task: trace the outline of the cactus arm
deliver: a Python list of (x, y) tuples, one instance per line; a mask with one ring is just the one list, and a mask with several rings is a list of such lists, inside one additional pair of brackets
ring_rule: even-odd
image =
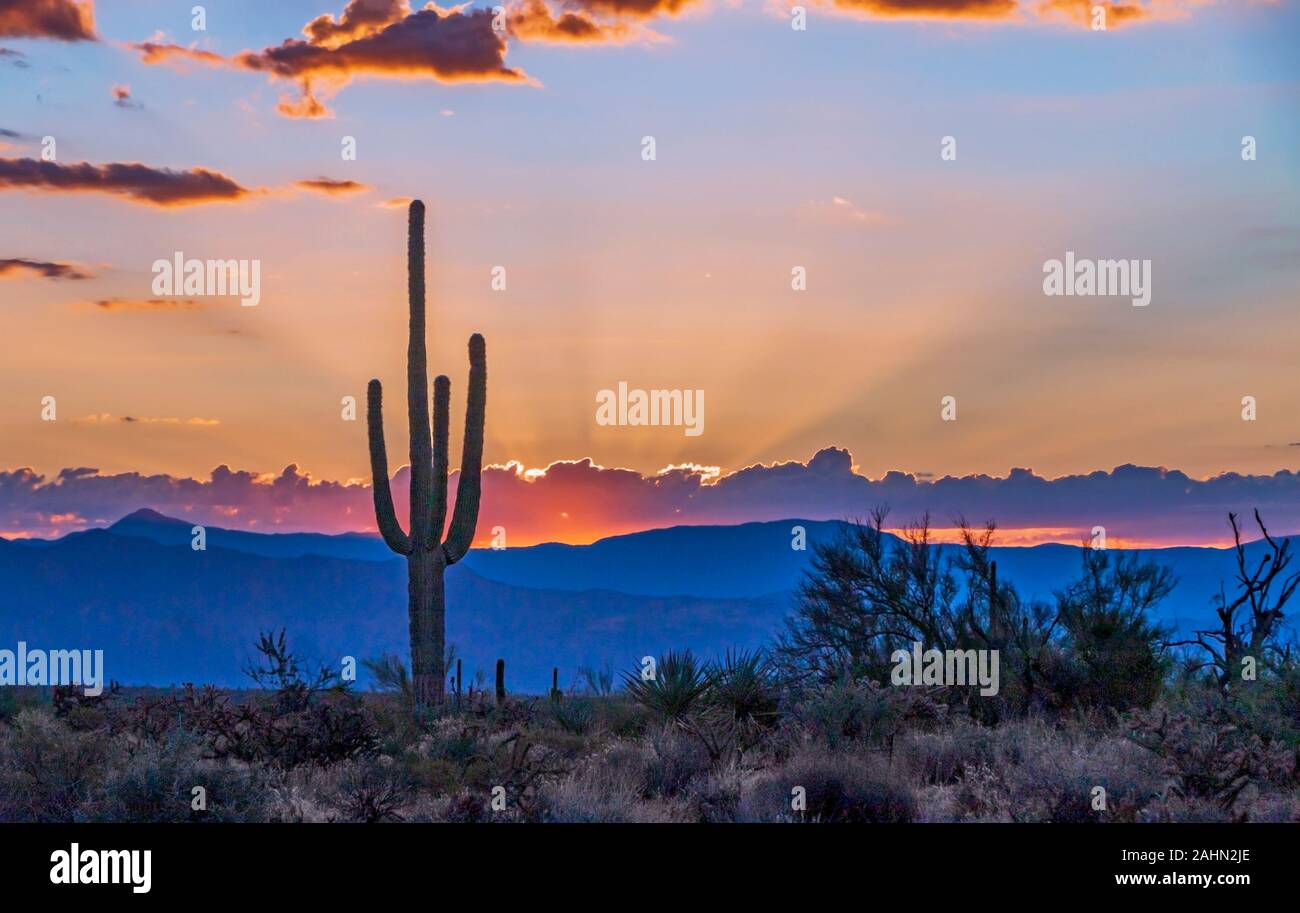
[(424, 228), (424, 206), (418, 199), (410, 205), (408, 228), (408, 294), (409, 300), (408, 381), (408, 415), (410, 439), (411, 493), (410, 504), (410, 540), (412, 549), (418, 551), (426, 548), (432, 539), (430, 524), (433, 508), (432, 462), (425, 335)]
[(376, 378), (368, 384), (368, 407), (367, 411), (369, 446), (373, 481), (372, 488), (377, 521), (382, 536), (389, 548), (400, 554), (410, 554), (410, 542), (397, 519), (391, 493), (382, 417), (382, 386)]
[(427, 547), (431, 549), (440, 546), (447, 514), (450, 390), (450, 380), (444, 375), (440, 375), (434, 380), (433, 433), (433, 494), (431, 520), (431, 537)]
[(478, 517), (481, 489), (481, 476), (486, 396), (486, 368), (485, 345), (483, 337), (476, 333), (469, 340), (470, 371), (463, 450), (454, 511), (444, 550), (447, 564), (452, 564), (464, 557), (472, 542)]

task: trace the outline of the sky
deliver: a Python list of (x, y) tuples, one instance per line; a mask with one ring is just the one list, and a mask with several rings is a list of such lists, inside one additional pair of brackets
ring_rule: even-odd
[[(249, 529), (370, 530), (364, 386), (374, 376), (400, 401), (406, 372), (405, 199), (428, 206), (430, 367), (452, 378), (453, 466), (458, 462), (470, 333), (483, 332), (488, 348), (487, 491), (479, 541), (500, 523), (515, 543), (577, 541), (671, 523), (861, 515), (886, 500), (900, 517), (998, 519), (1006, 542), (1071, 541), (1100, 523), (1134, 544), (1222, 543), (1228, 510), (1263, 509), (1278, 531), (1300, 531), (1300, 390), (1295, 369), (1300, 332), (1300, 15), (1294, 3), (1156, 0), (1107, 6), (1107, 29), (1093, 30), (1089, 3), (1066, 0), (846, 0), (806, 4), (800, 31), (787, 4), (644, 0), (536, 0), (429, 10), (394, 0), (204, 4), (205, 29), (195, 30), (191, 2), (0, 1), (0, 536), (48, 535), (110, 522), (140, 506)], [(1043, 264), (1070, 251), (1081, 258), (1150, 260), (1151, 303), (1135, 308), (1128, 297), (1045, 296)], [(261, 300), (155, 295), (153, 262), (183, 256), (260, 261)], [(704, 430), (598, 425), (596, 395), (619, 386), (704, 392)], [(405, 418), (390, 407), (386, 432), (394, 470), (406, 448)], [(345, 396), (360, 402), (356, 422), (344, 419)]]

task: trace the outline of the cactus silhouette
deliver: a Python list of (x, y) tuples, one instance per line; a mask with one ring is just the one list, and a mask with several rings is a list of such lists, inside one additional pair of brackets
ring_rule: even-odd
[(477, 332), (469, 340), (470, 373), (463, 450), (453, 516), (446, 533), (450, 382), (443, 374), (434, 380), (432, 442), (430, 423), (425, 335), (424, 204), (416, 199), (409, 207), (408, 252), (409, 335), (407, 373), (407, 400), (410, 437), (410, 533), (404, 532), (395, 513), (390, 487), (382, 417), (382, 389), (379, 379), (370, 380), (368, 391), (368, 431), (376, 519), (384, 540), (391, 550), (406, 557), (408, 566), (408, 603), (412, 677), (416, 709), (442, 704), (445, 690), (445, 603), (444, 570), (466, 555), (473, 538), (478, 516), (486, 392), (485, 340)]

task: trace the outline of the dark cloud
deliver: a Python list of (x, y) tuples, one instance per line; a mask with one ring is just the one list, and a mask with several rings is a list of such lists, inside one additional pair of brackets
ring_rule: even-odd
[(92, 0), (6, 0), (0, 0), (0, 37), (51, 38), (66, 41), (96, 40), (93, 4)]
[(1004, 19), (1014, 15), (1018, 8), (1017, 0), (834, 0), (834, 5), (843, 10), (884, 18)]
[(92, 278), (92, 274), (80, 267), (69, 263), (35, 260), (23, 258), (0, 258), (0, 279), (16, 278), (25, 273), (31, 273), (47, 279), (72, 280), (81, 280)]
[(424, 9), (373, 33), (334, 47), (292, 39), (259, 52), (245, 52), (235, 58), (240, 66), (284, 78), (299, 80), (324, 79), (342, 82), (358, 74), (414, 78), (429, 78), (445, 82), (494, 80), (521, 81), (528, 79), (522, 72), (505, 66), (506, 41), (493, 28), (491, 11), (450, 12)]
[(334, 46), (371, 34), (392, 23), (404, 18), (410, 14), (409, 4), (403, 0), (351, 0), (337, 18), (328, 14), (321, 15), (304, 27), (303, 32), (312, 44)]
[(164, 207), (184, 206), (219, 201), (235, 201), (253, 193), (221, 173), (199, 168), (180, 171), (134, 163), (93, 164), (88, 162), (65, 164), (28, 158), (14, 159), (0, 158), (0, 191), (8, 189), (47, 192), (99, 192), (127, 198), (135, 202)]
[(338, 180), (321, 177), (314, 179), (296, 181), (295, 186), (307, 190), (332, 195), (343, 195), (368, 191), (370, 188), (365, 184), (352, 180)]
[[(1004, 477), (975, 475), (927, 480), (896, 471), (874, 480), (853, 472), (853, 458), (843, 449), (827, 448), (808, 461), (753, 466), (724, 475), (705, 467), (674, 467), (652, 475), (595, 465), (589, 460), (554, 463), (540, 473), (526, 473), (517, 465), (484, 469), (480, 530), (502, 525), (516, 544), (542, 540), (585, 541), (600, 535), (681, 524), (731, 523), (784, 519), (838, 519), (865, 517), (875, 506), (890, 505), (892, 522), (901, 525), (928, 512), (936, 526), (948, 527), (962, 516), (977, 524), (993, 518), (1006, 533), (1003, 542), (1016, 541), (1015, 530), (1059, 530), (1058, 539), (1077, 543), (1096, 526), (1105, 526), (1112, 541), (1209, 543), (1225, 541), (1227, 511), (1247, 513), (1257, 507), (1279, 535), (1300, 531), (1300, 475), (1286, 470), (1270, 475), (1224, 474), (1200, 481), (1175, 470), (1127, 465), (1106, 472), (1047, 479), (1017, 468)], [(104, 476), (85, 468), (65, 470), (52, 480), (24, 468), (0, 473), (0, 529), (50, 533), (49, 516), (76, 515), (89, 524), (111, 522), (141, 507), (232, 528), (340, 531), (374, 529), (370, 488), (365, 484), (313, 480), (293, 465), (274, 477), (220, 467), (206, 481), (129, 473)], [(403, 467), (393, 481), (400, 514), (405, 517), (409, 472)]]
[(316, 92), (320, 85), (332, 90), (359, 76), (407, 79), (430, 79), (445, 83), (475, 81), (531, 82), (526, 74), (505, 64), (506, 38), (492, 27), (494, 16), (490, 10), (441, 9), (431, 6), (411, 14), (406, 3), (352, 1), (337, 19), (326, 15), (311, 21), (303, 30), (308, 40), (290, 39), (259, 51), (246, 51), (229, 58), (176, 45), (147, 42), (133, 45), (147, 64), (189, 61), (237, 67), (296, 82), (301, 88), (300, 98), (281, 97), (276, 111), (289, 118), (320, 118), (333, 116)]
[(623, 43), (637, 36), (639, 32), (622, 22), (603, 23), (581, 10), (563, 10), (557, 16), (543, 0), (525, 0), (508, 12), (507, 23), (511, 35), (521, 40), (558, 43)]
[(569, 0), (565, 4), (566, 8), (583, 10), (613, 17), (621, 17), (647, 19), (665, 15), (675, 15), (692, 6), (697, 4), (699, 0)]

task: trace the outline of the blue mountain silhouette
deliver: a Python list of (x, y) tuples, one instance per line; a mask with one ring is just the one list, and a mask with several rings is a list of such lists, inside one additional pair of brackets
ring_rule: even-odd
[[(191, 523), (146, 510), (129, 515), (111, 526), (50, 540), (0, 541), (0, 645), (12, 648), (20, 639), (35, 647), (105, 649), (108, 675), (124, 683), (165, 685), (189, 681), (234, 686), (248, 683), (241, 673), (259, 630), (284, 627), (300, 654), (330, 664), (392, 652), (405, 657), (407, 632), (405, 567), (375, 535), (261, 534), (207, 527), (207, 550), (191, 549)], [(687, 646), (704, 655), (766, 644), (779, 627), (816, 545), (842, 533), (843, 522), (791, 520), (727, 526), (682, 526), (613, 537), (583, 546), (548, 544), (502, 550), (476, 550), (448, 572), (448, 637), (465, 661), (465, 675), (489, 674), (497, 657), (505, 657), (510, 687), (539, 692), (548, 687), (553, 665), (567, 684), (582, 664), (632, 668), (643, 655)], [(1159, 614), (1182, 630), (1209, 621), (1211, 596), (1224, 580), (1230, 588), (1235, 566), (1231, 550), (1174, 547), (1147, 553), (1173, 569), (1180, 583)], [(1032, 598), (1047, 599), (1078, 572), (1078, 547), (995, 548), (1001, 576)], [(791, 548), (796, 525), (807, 532), (807, 550)]]

